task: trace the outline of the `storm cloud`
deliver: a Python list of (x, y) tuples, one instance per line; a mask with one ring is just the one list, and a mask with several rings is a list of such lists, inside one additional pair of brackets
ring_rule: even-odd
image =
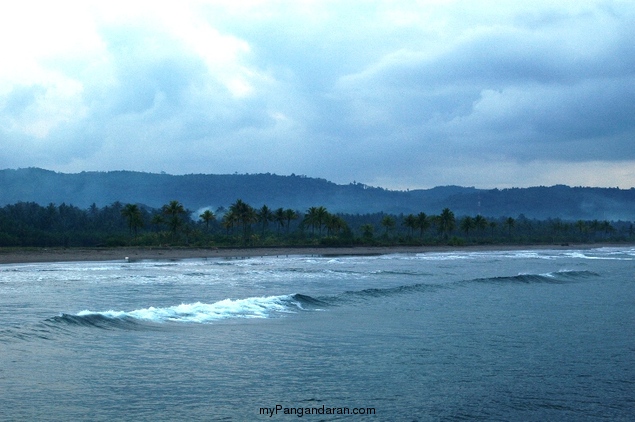
[(437, 0), (420, 2), (256, 1), (201, 1), (167, 4), (152, 2), (27, 2), (5, 7), (0, 17), (0, 53), (4, 64), (0, 70), (0, 168), (37, 167), (67, 172), (122, 169), (174, 173), (253, 173), (304, 174), (343, 183), (354, 181), (391, 188), (421, 188), (450, 184), (487, 188), (559, 184), (632, 187), (635, 183), (635, 5), (628, 1), (530, 2), (482, 2)]

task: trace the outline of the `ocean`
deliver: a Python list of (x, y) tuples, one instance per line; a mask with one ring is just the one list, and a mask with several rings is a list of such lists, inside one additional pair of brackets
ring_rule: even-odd
[(297, 256), (167, 261), (125, 261), (0, 265), (0, 421), (243, 421), (266, 420), (427, 421), (530, 421), (635, 420), (635, 247), (577, 250), (469, 251), (365, 256)]

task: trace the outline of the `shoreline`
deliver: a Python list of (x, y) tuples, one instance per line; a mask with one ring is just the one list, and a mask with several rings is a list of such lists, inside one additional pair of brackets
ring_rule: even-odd
[(159, 248), (143, 247), (87, 248), (0, 248), (0, 264), (48, 263), (59, 262), (78, 262), (164, 260), (203, 259), (211, 259), (218, 258), (223, 259), (275, 256), (351, 256), (451, 252), (455, 251), (460, 252), (509, 251), (518, 250), (580, 250), (607, 247), (635, 247), (633, 243), (594, 243), (596, 244), (542, 245), (483, 245), (461, 246), (380, 246), (326, 247), (315, 246), (301, 247), (208, 248)]

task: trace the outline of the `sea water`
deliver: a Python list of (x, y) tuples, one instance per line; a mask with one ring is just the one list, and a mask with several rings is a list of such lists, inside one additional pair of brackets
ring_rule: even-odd
[(442, 420), (571, 420), (635, 421), (635, 248), (626, 247), (583, 250), (544, 250), (403, 254), (368, 256), (298, 256), (199, 260), (0, 265), (0, 420), (94, 421), (117, 420), (334, 420), (429, 421)]

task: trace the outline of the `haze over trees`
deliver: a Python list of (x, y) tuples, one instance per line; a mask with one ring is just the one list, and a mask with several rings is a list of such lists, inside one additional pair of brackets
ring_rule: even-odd
[(519, 189), (487, 190), (449, 186), (425, 190), (393, 191), (357, 183), (342, 185), (304, 176), (250, 175), (189, 175), (179, 176), (133, 172), (92, 172), (66, 174), (31, 168), (19, 170), (0, 170), (0, 246), (109, 246), (126, 245), (219, 247), (228, 246), (319, 245), (386, 245), (601, 242), (612, 241), (633, 241), (633, 221), (635, 217), (635, 189), (575, 188), (560, 186)]
[(86, 209), (63, 203), (43, 206), (32, 202), (21, 202), (0, 207), (0, 246), (68, 247), (73, 246), (123, 246), (130, 245), (164, 247), (172, 246), (221, 247), (251, 246), (366, 245), (455, 245), (478, 244), (557, 244), (573, 242), (635, 242), (635, 234), (632, 221), (537, 219), (529, 219), (525, 215), (493, 217), (463, 215), (458, 217), (450, 208), (444, 208), (437, 214), (429, 215), (423, 212), (406, 214), (370, 213), (347, 214), (330, 212), (326, 207), (318, 205), (302, 210), (279, 207), (275, 211), (266, 205), (255, 207), (238, 198), (226, 208), (220, 207), (214, 211), (208, 209), (197, 212), (187, 209), (179, 200), (172, 200), (157, 209), (137, 204), (118, 202), (102, 207), (93, 204)]
[(273, 210), (280, 208), (303, 211), (314, 206), (322, 206), (333, 213), (356, 214), (374, 213), (405, 214), (439, 214), (440, 210), (448, 207), (457, 216), (517, 216), (521, 214), (533, 219), (560, 218), (566, 220), (635, 220), (635, 189), (597, 188), (560, 186), (485, 190), (468, 187), (449, 186), (405, 191), (389, 190), (354, 182), (342, 186), (325, 180), (298, 175), (283, 176), (272, 174), (239, 174), (229, 175), (195, 174), (181, 176), (124, 171), (65, 174), (34, 168), (14, 170), (0, 170), (0, 206), (24, 202), (33, 202), (45, 206), (49, 204), (72, 204), (83, 209), (91, 206), (104, 207), (116, 202), (137, 204), (157, 209), (177, 197), (186, 208), (197, 210), (227, 207), (238, 198), (249, 204), (265, 204)]

